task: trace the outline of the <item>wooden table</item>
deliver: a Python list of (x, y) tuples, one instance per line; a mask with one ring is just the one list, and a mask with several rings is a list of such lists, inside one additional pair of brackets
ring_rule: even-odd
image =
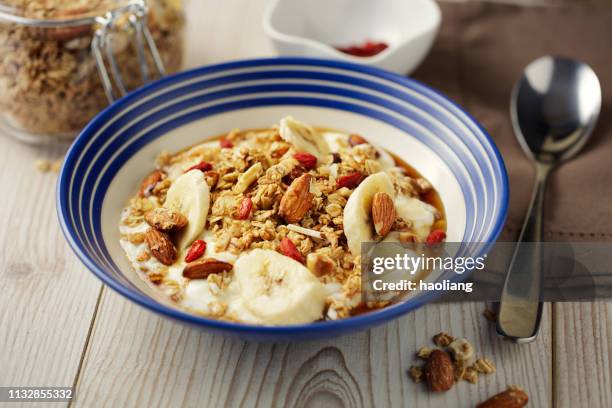
[[(84, 268), (69, 249), (59, 229), (55, 206), (55, 174), (37, 172), (32, 163), (38, 158), (59, 159), (66, 147), (38, 148), (21, 144), (3, 135), (0, 139), (0, 190), (2, 194), (0, 221), (4, 231), (0, 236), (0, 386), (76, 386), (75, 406), (134, 406), (359, 406), (470, 407), (514, 383), (528, 392), (533, 407), (612, 407), (612, 303), (570, 303), (547, 305), (539, 338), (530, 345), (515, 345), (501, 342), (482, 315), (485, 304), (432, 304), (389, 324), (361, 333), (325, 341), (278, 345), (245, 343), (193, 330), (159, 317), (135, 305), (106, 288)], [(217, 2), (200, 0), (190, 2), (187, 39), (187, 67), (231, 59), (273, 55), (260, 23), (266, 0)], [(409, 379), (405, 371), (414, 363), (414, 350), (429, 343), (432, 335), (443, 330), (472, 341), (479, 353), (495, 361), (497, 373), (481, 378), (477, 386), (462, 382), (447, 393), (433, 395)]]

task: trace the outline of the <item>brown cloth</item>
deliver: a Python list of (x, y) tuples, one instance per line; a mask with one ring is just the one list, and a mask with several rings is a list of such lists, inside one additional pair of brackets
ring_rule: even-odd
[(595, 241), (612, 240), (612, 6), (568, 7), (526, 7), (478, 2), (464, 3), (441, 3), (443, 15), (441, 30), (431, 53), (415, 74), (415, 78), (444, 92), (464, 107), (487, 129), (503, 155), (510, 179), (510, 206), (507, 223), (502, 239), (514, 239), (520, 230), (529, 201), (535, 173), (533, 166), (523, 153), (513, 133), (509, 115), (509, 100), (512, 87), (526, 65), (533, 60), (545, 54), (566, 56), (584, 61), (592, 67), (600, 79), (603, 96), (601, 117), (591, 139), (579, 156), (557, 168), (550, 176), (546, 198), (545, 235), (547, 240), (579, 241)]

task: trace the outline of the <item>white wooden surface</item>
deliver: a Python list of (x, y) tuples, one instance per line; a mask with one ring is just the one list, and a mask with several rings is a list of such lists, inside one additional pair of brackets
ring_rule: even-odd
[[(546, 308), (541, 334), (533, 344), (519, 346), (501, 342), (482, 315), (484, 304), (431, 304), (393, 323), (358, 334), (325, 341), (293, 344), (256, 344), (210, 335), (167, 321), (132, 304), (101, 285), (76, 259), (63, 240), (56, 220), (54, 199), (55, 175), (37, 173), (31, 164), (37, 157), (60, 158), (64, 148), (31, 148), (0, 135), (0, 188), (3, 198), (0, 204), (0, 323), (0, 386), (77, 386), (74, 406), (100, 406), (351, 406), (469, 407), (513, 383), (527, 390), (533, 407), (607, 407), (611, 406), (612, 307), (610, 303), (557, 304)], [(187, 35), (187, 67), (237, 58), (273, 55), (261, 28), (260, 19), (266, 0), (237, 1), (191, 0), (189, 7), (189, 27)], [(413, 350), (430, 343), (430, 335), (444, 331), (473, 340), (477, 350), (495, 362), (499, 371), (474, 385), (463, 382), (443, 395), (432, 395), (410, 380), (405, 372), (414, 361)]]

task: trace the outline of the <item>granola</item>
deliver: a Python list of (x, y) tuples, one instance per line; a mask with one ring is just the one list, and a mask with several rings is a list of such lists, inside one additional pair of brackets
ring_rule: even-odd
[(495, 373), (496, 368), (493, 362), (483, 356), (474, 361), (474, 347), (466, 338), (455, 338), (451, 335), (445, 332), (441, 332), (433, 336), (432, 341), (438, 348), (431, 348), (426, 346), (422, 347), (417, 351), (416, 356), (425, 361), (425, 366), (411, 366), (408, 373), (416, 384), (422, 381), (423, 371), (430, 360), (432, 354), (435, 350), (449, 352), (452, 357), (452, 366), (454, 370), (454, 381), (458, 382), (462, 380), (466, 381), (472, 384), (476, 384), (480, 375), (486, 375)]
[[(129, 201), (120, 218), (121, 244), (135, 269), (168, 270), (164, 275), (154, 277), (157, 288), (169, 296), (181, 307), (197, 314), (227, 320), (266, 325), (302, 323), (323, 319), (331, 320), (349, 317), (365, 308), (382, 307), (386, 304), (364, 305), (361, 299), (360, 245), (350, 245), (357, 240), (395, 239), (400, 232), (409, 233), (418, 241), (425, 242), (430, 232), (444, 228), (444, 214), (437, 197), (428, 190), (425, 196), (414, 185), (431, 185), (412, 169), (368, 141), (351, 145), (348, 134), (316, 129), (289, 117), (282, 119), (280, 125), (260, 130), (232, 131), (217, 140), (207, 141), (175, 154), (161, 152), (156, 161), (157, 168), (145, 177), (138, 193)], [(402, 218), (402, 210), (394, 211), (392, 197), (400, 197), (424, 214), (417, 224), (414, 219)], [(367, 210), (363, 217), (370, 218), (374, 212), (384, 227), (375, 227), (372, 220), (359, 218), (365, 201), (379, 191), (388, 195), (384, 200), (369, 200), (373, 208), (379, 202), (385, 205)], [(356, 174), (361, 176), (358, 182), (339, 182), (344, 178)], [(149, 246), (142, 235), (154, 238)], [(174, 246), (169, 246), (165, 236), (171, 237)], [(150, 229), (161, 230), (151, 235)]]
[[(99, 78), (94, 58), (90, 50), (94, 27), (84, 26), (61, 28), (41, 28), (0, 21), (0, 108), (3, 118), (11, 128), (32, 134), (62, 138), (74, 136), (91, 118), (105, 107), (108, 102)], [(148, 25), (167, 71), (174, 72), (180, 68), (182, 57), (181, 33), (183, 25), (182, 12), (173, 0), (153, 0), (148, 2), (149, 8)], [(88, 15), (101, 15), (121, 2), (114, 0), (100, 0), (94, 1), (74, 0), (69, 2), (57, 0), (7, 0), (2, 4), (19, 16), (36, 19), (63, 19)], [(132, 39), (134, 35), (128, 30), (118, 30), (113, 37), (113, 49), (127, 89), (134, 89), (142, 84), (142, 78)]]

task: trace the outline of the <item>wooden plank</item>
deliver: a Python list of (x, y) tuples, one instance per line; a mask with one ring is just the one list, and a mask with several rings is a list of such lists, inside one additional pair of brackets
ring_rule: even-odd
[[(76, 405), (131, 406), (224, 406), (341, 406), (413, 406), (426, 407), (449, 406), (471, 406), (511, 384), (522, 385), (532, 397), (535, 406), (547, 406), (549, 401), (550, 337), (548, 313), (545, 318), (542, 334), (536, 343), (526, 346), (517, 346), (499, 341), (490, 326), (481, 315), (484, 306), (480, 304), (431, 305), (388, 325), (364, 332), (325, 341), (289, 344), (257, 344), (208, 334), (165, 320), (134, 305), (110, 291), (105, 290), (79, 380)], [(189, 3), (186, 65), (189, 67), (236, 58), (270, 55), (271, 49), (261, 27), (261, 17), (266, 1), (226, 2), (220, 7), (211, 0)], [(478, 385), (462, 383), (446, 394), (434, 395), (424, 390), (423, 384), (413, 384), (405, 372), (415, 361), (413, 354), (418, 347), (429, 344), (431, 335), (443, 330), (470, 339), (481, 353), (498, 363), (499, 373), (482, 379)]]
[[(534, 344), (519, 346), (499, 340), (490, 324), (482, 317), (483, 305), (474, 303), (430, 305), (390, 324), (367, 331), (324, 341), (276, 344), (251, 343), (198, 331), (164, 319), (128, 302), (111, 291), (105, 291), (77, 388), (77, 406), (177, 406), (338, 406), (367, 407), (372, 406), (469, 407), (513, 383), (524, 387), (537, 407), (547, 406), (549, 397), (550, 339), (548, 307), (545, 316), (541, 335)], [(413, 353), (421, 346), (431, 344), (431, 335), (445, 330), (456, 336), (463, 336), (472, 341), (477, 351), (495, 362), (499, 372), (481, 379), (477, 386), (462, 382), (447, 393), (436, 395), (428, 392), (422, 384), (414, 384), (405, 373), (416, 361)]]
[(207, 64), (222, 62), (234, 59), (242, 59), (260, 57), (269, 57), (275, 55), (271, 44), (263, 30), (262, 17), (268, 1), (264, 0), (234, 1), (226, 1), (222, 3), (212, 0), (189, 1), (187, 16), (187, 26), (185, 34), (185, 68), (191, 68)]
[(3, 230), (0, 241), (0, 386), (71, 386), (75, 379), (88, 336), (88, 332), (101, 287), (101, 283), (86, 271), (69, 249), (59, 228), (55, 207), (56, 173), (42, 174), (34, 168), (33, 163), (37, 157), (45, 157), (53, 161), (62, 157), (65, 147), (37, 148), (18, 143), (5, 135), (0, 135), (0, 190), (2, 194), (0, 220)]
[(558, 303), (554, 305), (554, 353), (555, 357), (554, 366), (555, 378), (554, 385), (555, 407), (612, 407), (612, 302), (586, 302)]

